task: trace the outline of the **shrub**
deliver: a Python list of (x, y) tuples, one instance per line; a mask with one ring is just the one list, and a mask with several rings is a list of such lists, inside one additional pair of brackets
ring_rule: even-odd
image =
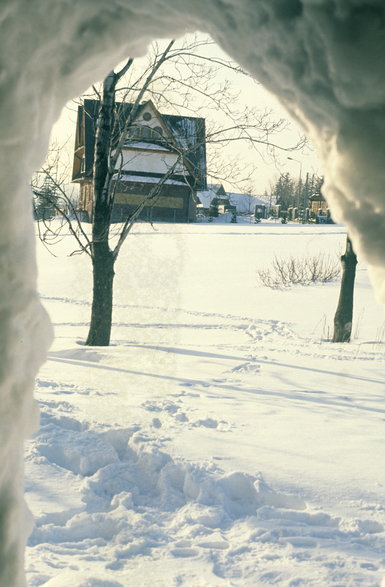
[(274, 257), (271, 268), (258, 270), (257, 273), (258, 280), (264, 285), (271, 288), (278, 288), (289, 287), (296, 284), (307, 285), (318, 282), (325, 283), (337, 279), (340, 274), (340, 264), (338, 260), (325, 255), (321, 255), (301, 258), (294, 257), (282, 258)]

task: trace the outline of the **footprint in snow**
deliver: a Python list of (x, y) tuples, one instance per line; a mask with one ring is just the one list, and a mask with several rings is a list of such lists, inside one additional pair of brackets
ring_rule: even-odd
[[(202, 395), (198, 393), (194, 393), (186, 391), (180, 391), (182, 392), (172, 394), (171, 393), (172, 397), (192, 397), (194, 398), (199, 397)], [(191, 384), (186, 384), (187, 387), (188, 386), (193, 385)], [(184, 386), (185, 384), (181, 384), (179, 385)]]
[(196, 380), (198, 381), (186, 381), (178, 385), (185, 387), (193, 387), (197, 385), (201, 386), (202, 387), (208, 387), (209, 385), (209, 384), (203, 381)]
[(224, 420), (217, 420), (208, 416), (207, 418), (197, 420), (191, 424), (194, 427), (203, 427), (212, 429), (216, 429), (222, 432), (229, 431), (231, 427), (230, 423)]
[(160, 412), (164, 411), (172, 415), (180, 410), (180, 406), (175, 403), (169, 401), (159, 402), (145, 401), (147, 402), (141, 403), (141, 407), (148, 411), (156, 412)]
[(186, 558), (190, 558), (198, 556), (199, 552), (197, 549), (193, 548), (175, 548), (170, 551), (173, 556), (175, 557)]
[(55, 382), (51, 381), (47, 381), (36, 378), (36, 386), (39, 387), (48, 387), (55, 388), (59, 387), (59, 384)]
[(374, 564), (370, 563), (363, 562), (365, 563), (361, 563), (360, 566), (361, 568), (373, 571), (377, 571), (379, 567)]
[(162, 411), (162, 407), (158, 404), (155, 402), (149, 401), (145, 401), (147, 402), (143, 402), (141, 405), (142, 408), (148, 411), (158, 412)]
[(229, 544), (227, 541), (221, 540), (210, 540), (206, 541), (198, 542), (198, 546), (202, 548), (208, 549), (219, 550), (225, 550), (229, 548)]
[(261, 369), (261, 365), (253, 362), (247, 362), (243, 363), (231, 369), (231, 372), (244, 373), (260, 373)]
[[(174, 417), (176, 421), (183, 423), (189, 421), (189, 419), (185, 412), (182, 412), (179, 405), (169, 401), (166, 401), (161, 403), (153, 402), (144, 402), (141, 407), (147, 410), (147, 411), (160, 413), (161, 412), (166, 412), (169, 416)], [(157, 417), (152, 418), (152, 427), (160, 429), (162, 426), (161, 420)]]
[(195, 427), (200, 427), (202, 426), (208, 428), (217, 428), (218, 426), (218, 421), (214, 419), (210, 418), (205, 418), (207, 419), (200, 419), (194, 422), (193, 425)]

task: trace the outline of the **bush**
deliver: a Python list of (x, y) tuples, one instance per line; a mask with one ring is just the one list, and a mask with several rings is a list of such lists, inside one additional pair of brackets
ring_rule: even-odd
[(307, 285), (318, 282), (325, 283), (337, 279), (341, 273), (340, 264), (337, 259), (333, 260), (330, 256), (320, 255), (312, 257), (298, 258), (294, 257), (282, 258), (274, 257), (272, 267), (268, 269), (264, 269), (257, 271), (258, 280), (264, 285), (271, 288), (278, 288), (289, 287), (296, 284)]

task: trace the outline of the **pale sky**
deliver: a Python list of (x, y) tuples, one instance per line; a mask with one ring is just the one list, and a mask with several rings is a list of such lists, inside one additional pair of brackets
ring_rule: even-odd
[[(321, 168), (314, 150), (306, 147), (305, 151), (286, 152), (278, 151), (278, 159), (275, 163), (268, 157), (258, 155), (248, 144), (237, 142), (226, 148), (224, 158), (231, 160), (236, 154), (243, 161), (255, 166), (251, 181), (245, 181), (255, 195), (262, 195), (265, 190), (269, 191), (270, 186), (277, 178), (281, 172), (289, 172), (294, 178), (298, 178), (301, 173), (303, 179), (307, 172), (322, 174)], [(237, 104), (238, 108), (256, 107), (262, 110), (269, 108), (272, 112), (272, 117), (278, 119), (284, 118), (288, 120), (288, 115), (275, 98), (260, 85), (245, 76), (234, 73), (228, 69), (224, 69), (222, 74), (215, 81), (219, 83), (224, 80), (230, 81), (232, 89), (240, 92)], [(77, 106), (70, 102), (53, 128), (52, 135), (59, 144), (66, 143), (67, 159), (72, 158), (76, 117), (73, 111)], [(284, 146), (296, 143), (301, 133), (297, 126), (294, 122), (290, 122), (290, 129), (281, 132), (273, 141)], [(215, 123), (216, 112), (212, 110), (208, 112), (201, 112), (198, 105), (196, 115), (205, 117), (208, 123), (210, 116)], [(209, 49), (210, 54), (227, 59), (230, 58), (216, 45)], [(225, 188), (231, 191), (244, 191), (232, 185), (224, 183)], [(208, 182), (217, 182), (208, 174)], [(173, 114), (172, 110), (168, 109), (167, 114)]]

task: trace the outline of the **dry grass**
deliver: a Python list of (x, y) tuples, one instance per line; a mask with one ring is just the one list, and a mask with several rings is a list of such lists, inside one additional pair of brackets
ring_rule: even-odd
[(262, 269), (257, 271), (257, 276), (260, 283), (267, 287), (276, 289), (288, 287), (298, 284), (307, 285), (314, 283), (324, 283), (332, 281), (338, 278), (341, 272), (339, 260), (331, 258), (329, 255), (321, 255), (301, 258), (291, 256), (287, 258), (279, 258), (275, 256), (271, 267), (267, 269)]

